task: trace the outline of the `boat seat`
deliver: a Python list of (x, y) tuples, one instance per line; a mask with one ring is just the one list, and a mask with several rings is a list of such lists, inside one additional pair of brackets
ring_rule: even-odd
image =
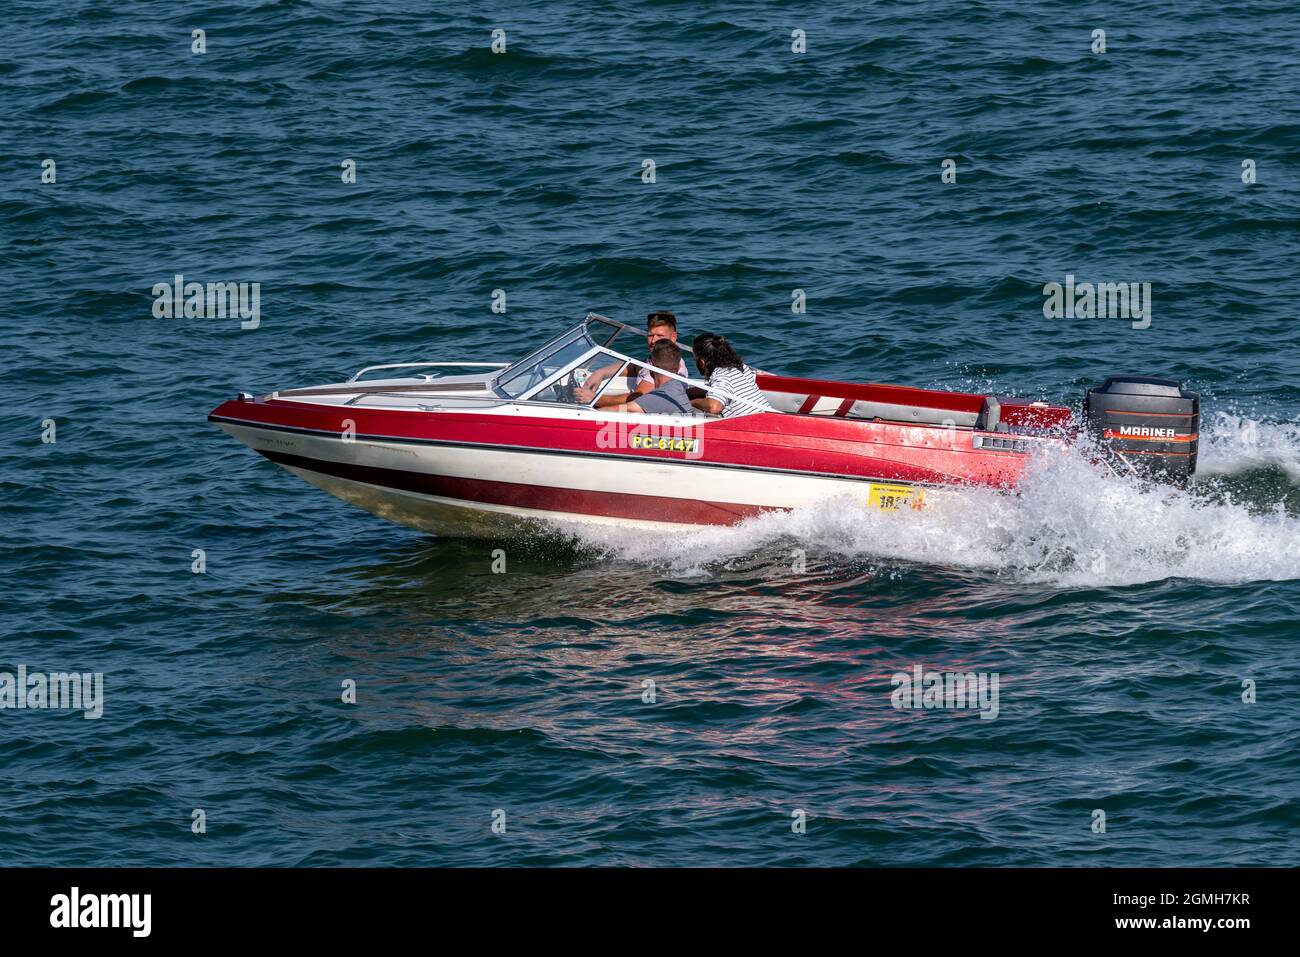
[(758, 385), (774, 408), (782, 412), (936, 426), (952, 426), (990, 431), (1000, 430), (1001, 405), (995, 397), (884, 385), (844, 383), (767, 375), (758, 376)]

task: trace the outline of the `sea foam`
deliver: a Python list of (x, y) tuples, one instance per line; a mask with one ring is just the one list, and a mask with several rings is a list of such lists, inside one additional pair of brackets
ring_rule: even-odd
[(1204, 429), (1199, 477), (1187, 490), (1145, 483), (1117, 475), (1082, 446), (1037, 455), (1017, 491), (1009, 494), (982, 487), (929, 495), (925, 509), (881, 512), (848, 495), (790, 512), (768, 514), (732, 527), (704, 527), (629, 536), (625, 530), (583, 525), (573, 532), (582, 544), (618, 558), (658, 566), (686, 575), (706, 573), (713, 567), (762, 555), (795, 561), (801, 549), (811, 562), (819, 556), (883, 563), (905, 563), (979, 570), (1016, 580), (1071, 588), (1118, 586), (1176, 578), (1222, 583), (1300, 579), (1300, 516), (1288, 512), (1283, 503), (1243, 502), (1221, 491), (1210, 494), (1216, 476), (1238, 475), (1263, 467), (1279, 467), (1300, 482), (1300, 427), (1293, 423), (1269, 423), (1220, 414)]

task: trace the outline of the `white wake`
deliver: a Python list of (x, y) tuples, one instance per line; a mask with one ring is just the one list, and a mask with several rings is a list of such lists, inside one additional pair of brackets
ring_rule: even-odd
[(1300, 424), (1264, 422), (1221, 414), (1203, 424), (1198, 481), (1186, 490), (1140, 484), (1117, 476), (1080, 449), (1037, 456), (1015, 495), (980, 488), (929, 498), (926, 509), (882, 512), (849, 498), (828, 501), (811, 508), (763, 516), (729, 528), (709, 527), (658, 534), (585, 526), (577, 534), (583, 545), (620, 559), (663, 567), (679, 574), (701, 573), (758, 553), (794, 563), (801, 548), (811, 563), (818, 557), (976, 569), (1022, 581), (1073, 587), (1129, 585), (1174, 577), (1220, 583), (1300, 579), (1300, 516), (1289, 514), (1280, 500), (1275, 505), (1234, 501), (1227, 493), (1206, 494), (1206, 481), (1258, 468), (1275, 466), (1300, 483)]

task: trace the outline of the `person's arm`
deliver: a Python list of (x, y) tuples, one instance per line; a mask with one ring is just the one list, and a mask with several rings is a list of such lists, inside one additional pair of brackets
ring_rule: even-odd
[[(589, 403), (608, 380), (615, 377), (622, 367), (622, 364), (614, 363), (593, 371), (582, 386), (575, 388), (575, 395), (579, 402)], [(597, 407), (607, 406), (611, 404), (616, 404), (619, 400), (618, 396), (602, 396), (597, 402)]]
[[(691, 399), (693, 407), (708, 414), (721, 415), (725, 408), (725, 404), (723, 400), (714, 397), (711, 389), (696, 390), (694, 395), (688, 388), (688, 395)], [(711, 375), (709, 384), (713, 384)]]
[(718, 415), (722, 413), (724, 407), (722, 402), (716, 399), (708, 397), (698, 398), (692, 400), (692, 407), (711, 414)]
[(590, 374), (583, 386), (594, 390), (598, 389), (617, 369), (611, 366), (598, 369)]
[(611, 394), (607, 393), (598, 398), (596, 404), (596, 408), (608, 408), (625, 403), (631, 396), (644, 394), (654, 389), (653, 381), (640, 381), (629, 393)]
[(612, 372), (607, 369), (599, 369), (589, 375), (583, 385), (574, 387), (574, 396), (580, 403), (589, 403)]

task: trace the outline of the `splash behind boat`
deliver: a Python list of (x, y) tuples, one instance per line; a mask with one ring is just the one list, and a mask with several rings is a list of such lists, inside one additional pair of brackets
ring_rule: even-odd
[[(442, 535), (494, 535), (530, 522), (593, 522), (635, 527), (732, 524), (765, 512), (803, 507), (844, 495), (879, 509), (920, 508), (932, 497), (975, 485), (1014, 490), (1035, 447), (1075, 442), (1081, 426), (1068, 408), (1004, 397), (759, 374), (756, 383), (774, 409), (722, 418), (701, 413), (671, 415), (618, 412), (580, 401), (576, 387), (600, 371), (600, 394), (624, 390), (639, 363), (624, 351), (645, 334), (614, 320), (590, 313), (581, 323), (515, 363), (423, 362), (369, 366), (342, 383), (278, 391), (258, 397), (243, 393), (213, 410), (208, 420), (270, 460), (336, 496), (392, 521)], [(1119, 467), (1166, 481), (1183, 482), (1195, 471), (1200, 399), (1173, 380), (1117, 375), (1086, 395), (1082, 424)], [(704, 382), (664, 373), (701, 388)]]

